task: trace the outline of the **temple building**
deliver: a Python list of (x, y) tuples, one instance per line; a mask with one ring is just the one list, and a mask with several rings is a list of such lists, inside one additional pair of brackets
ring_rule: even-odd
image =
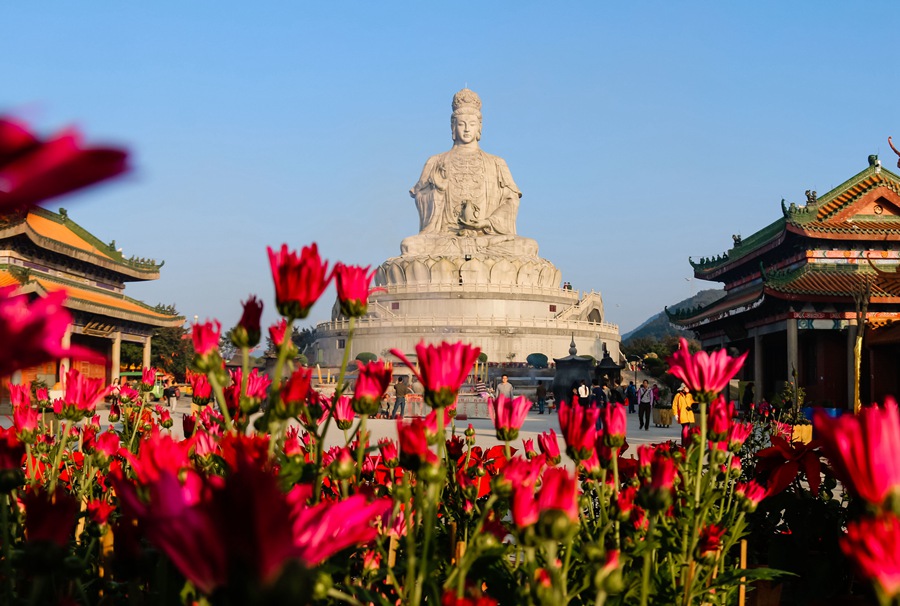
[[(66, 337), (69, 342), (93, 349), (106, 356), (107, 365), (76, 360), (71, 364), (85, 375), (110, 381), (119, 375), (121, 344), (127, 342), (140, 344), (143, 349), (143, 364), (149, 367), (152, 336), (157, 328), (181, 326), (184, 318), (163, 313), (124, 294), (125, 283), (159, 279), (161, 264), (149, 259), (125, 258), (113, 242), (105, 244), (70, 219), (64, 209), (58, 214), (38, 207), (26, 213), (0, 217), (0, 287), (13, 285), (17, 286), (16, 294), (28, 293), (35, 297), (63, 289), (67, 294), (65, 306), (74, 318)], [(4, 390), (6, 382), (27, 383), (37, 379), (52, 387), (61, 380), (60, 369), (70, 367), (68, 359), (25, 370), (13, 377), (0, 378)]]
[(755, 400), (772, 399), (793, 376), (805, 391), (807, 405), (853, 409), (856, 368), (855, 348), (858, 329), (864, 332), (860, 361), (860, 402), (882, 401), (887, 394), (900, 394), (900, 333), (900, 280), (896, 271), (900, 262), (900, 176), (882, 168), (877, 156), (869, 156), (869, 167), (822, 196), (807, 190), (805, 204), (782, 203), (782, 217), (747, 238), (733, 236), (734, 246), (722, 255), (691, 262), (696, 278), (724, 283), (725, 297), (707, 306), (668, 314), (673, 323), (696, 332), (705, 350), (724, 347), (750, 353), (741, 378), (755, 383)]

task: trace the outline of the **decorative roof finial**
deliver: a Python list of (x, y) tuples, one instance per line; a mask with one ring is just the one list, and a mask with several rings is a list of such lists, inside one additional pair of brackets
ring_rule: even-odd
[(569, 351), (570, 356), (574, 356), (577, 354), (577, 350), (574, 339), (574, 335), (573, 333)]

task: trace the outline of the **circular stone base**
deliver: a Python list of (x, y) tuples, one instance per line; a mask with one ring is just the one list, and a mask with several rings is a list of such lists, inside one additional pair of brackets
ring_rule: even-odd
[(418, 255), (405, 255), (388, 259), (378, 268), (375, 279), (377, 286), (401, 286), (419, 284), (504, 284), (551, 288), (559, 288), (561, 273), (552, 263), (539, 257), (503, 256), (494, 255), (474, 257), (470, 255), (448, 256)]

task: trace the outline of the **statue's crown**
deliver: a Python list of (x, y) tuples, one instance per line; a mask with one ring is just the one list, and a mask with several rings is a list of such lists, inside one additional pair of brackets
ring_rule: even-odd
[(482, 105), (480, 98), (475, 92), (467, 88), (464, 88), (455, 94), (453, 98), (452, 105), (453, 113), (456, 114), (461, 112), (470, 111), (480, 112)]

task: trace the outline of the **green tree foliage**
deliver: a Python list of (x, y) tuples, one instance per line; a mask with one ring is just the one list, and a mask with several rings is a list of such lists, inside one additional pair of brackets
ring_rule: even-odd
[(143, 361), (143, 346), (136, 343), (126, 342), (122, 342), (121, 346), (120, 357), (121, 364), (125, 365), (129, 365), (141, 366)]
[(378, 358), (376, 354), (369, 352), (361, 352), (354, 358), (357, 360), (365, 364), (367, 363), (376, 361)]
[[(300, 328), (294, 325), (291, 338), (299, 354), (307, 355), (312, 351), (312, 347), (317, 337), (315, 328), (309, 327)], [(266, 336), (266, 354), (277, 354), (277, 349), (274, 345), (270, 336)]]
[[(185, 370), (193, 360), (194, 354), (193, 344), (190, 335), (184, 326), (159, 328), (154, 333), (151, 344), (151, 365), (159, 369), (172, 374), (178, 382), (183, 382), (185, 378)], [(159, 304), (154, 308), (159, 312), (174, 315), (179, 315), (174, 305)]]
[(545, 354), (539, 353), (532, 353), (527, 356), (526, 361), (530, 366), (537, 368), (547, 368), (549, 362), (548, 358)]

